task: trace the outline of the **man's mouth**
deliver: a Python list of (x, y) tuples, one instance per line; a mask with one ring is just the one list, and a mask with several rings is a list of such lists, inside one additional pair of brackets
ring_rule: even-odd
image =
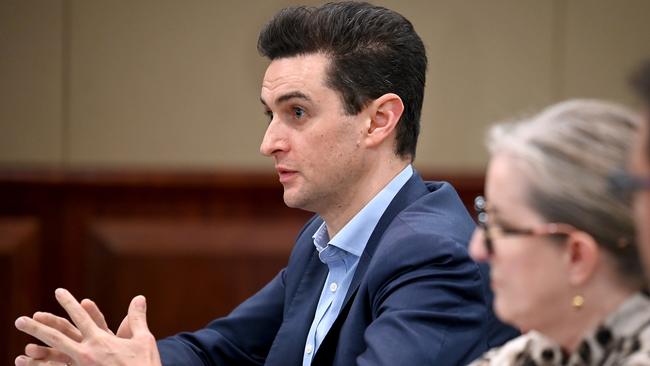
[(278, 172), (279, 180), (282, 183), (288, 182), (296, 176), (297, 176), (298, 172), (284, 167), (278, 166), (276, 166), (276, 171)]

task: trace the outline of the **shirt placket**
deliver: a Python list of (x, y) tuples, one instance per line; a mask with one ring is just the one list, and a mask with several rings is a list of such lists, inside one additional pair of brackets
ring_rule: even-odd
[(304, 351), (303, 364), (310, 364), (319, 344), (326, 334), (328, 328), (323, 320), (330, 311), (338, 290), (338, 288), (345, 274), (344, 252), (336, 247), (328, 246), (319, 255), (321, 261), (325, 262), (328, 267), (328, 274), (314, 318), (317, 319), (316, 325), (308, 336)]
[(345, 275), (345, 266), (342, 258), (340, 258), (330, 264), (330, 276), (328, 276), (328, 281), (326, 287), (327, 288), (326, 293), (327, 305), (323, 315), (320, 320), (316, 328), (315, 339), (317, 345), (320, 345), (327, 333), (327, 331), (330, 327), (331, 320), (328, 316), (332, 311), (333, 305), (335, 300), (338, 295), (340, 285), (342, 282)]

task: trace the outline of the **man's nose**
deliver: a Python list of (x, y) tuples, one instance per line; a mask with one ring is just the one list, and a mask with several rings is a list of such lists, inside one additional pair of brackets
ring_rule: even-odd
[(272, 120), (269, 124), (264, 135), (262, 142), (260, 146), (260, 153), (265, 156), (272, 156), (278, 152), (287, 151), (288, 147), (287, 139), (283, 132), (281, 127), (278, 121)]

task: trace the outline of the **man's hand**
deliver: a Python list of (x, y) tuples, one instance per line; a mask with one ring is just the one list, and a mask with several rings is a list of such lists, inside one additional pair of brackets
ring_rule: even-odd
[[(33, 319), (45, 325), (58, 330), (70, 338), (78, 342), (82, 342), (82, 335), (67, 319), (59, 317), (49, 313), (41, 312), (37, 312), (33, 315)], [(28, 344), (25, 349), (25, 355), (34, 360), (41, 361), (31, 364), (48, 364), (45, 362), (58, 363), (71, 363), (72, 361), (70, 357), (55, 349), (34, 344)], [(91, 317), (97, 326), (110, 333), (113, 334), (107, 325), (104, 317), (95, 304), (95, 303), (88, 299), (81, 300), (81, 305), (84, 309)]]
[(36, 313), (33, 318), (23, 317), (16, 320), (16, 328), (37, 338), (52, 348), (29, 344), (26, 348), (26, 356), (19, 356), (14, 363), (18, 366), (70, 364), (75, 365), (129, 365), (146, 366), (161, 365), (155, 339), (148, 329), (146, 321), (146, 302), (144, 297), (138, 296), (131, 301), (127, 316), (121, 324), (117, 337), (109, 330), (99, 309), (90, 300), (84, 300), (81, 305), (67, 290), (57, 289), (54, 295), (73, 321), (74, 325), (65, 319), (46, 313)]

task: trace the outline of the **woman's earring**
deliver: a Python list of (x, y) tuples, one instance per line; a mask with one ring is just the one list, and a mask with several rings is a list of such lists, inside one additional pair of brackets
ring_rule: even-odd
[(580, 310), (584, 304), (584, 297), (580, 295), (575, 295), (572, 300), (572, 306), (573, 306), (575, 310)]

